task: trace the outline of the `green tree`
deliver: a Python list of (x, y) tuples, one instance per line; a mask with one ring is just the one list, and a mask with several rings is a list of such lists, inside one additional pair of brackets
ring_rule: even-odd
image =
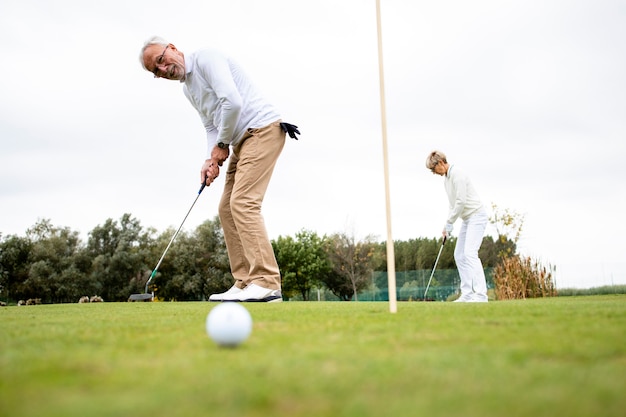
[(506, 248), (514, 248), (514, 243), (508, 239), (502, 240), (499, 238), (495, 239), (491, 236), (484, 236), (482, 244), (479, 250), (479, 258), (481, 259), (482, 263), (485, 268), (490, 267), (494, 267), (498, 264), (499, 260), (498, 254)]
[(49, 220), (41, 220), (25, 233), (32, 243), (29, 259), (30, 265), (28, 279), (24, 282), (24, 286), (30, 298), (40, 298), (45, 302), (59, 303), (77, 301), (80, 296), (93, 289), (94, 285), (88, 280), (89, 266), (84, 260), (84, 247), (78, 233), (66, 227), (54, 227)]
[(370, 283), (370, 279), (375, 261), (376, 247), (371, 236), (369, 236), (363, 241), (357, 242), (355, 236), (349, 236), (344, 233), (339, 233), (331, 236), (328, 240), (326, 246), (326, 252), (329, 258), (332, 272), (324, 278), (324, 282), (331, 292), (342, 300), (347, 301), (351, 299), (358, 301), (357, 297), (357, 293), (367, 287)]
[(330, 265), (324, 248), (325, 244), (325, 237), (319, 237), (316, 233), (305, 230), (296, 233), (296, 238), (279, 236), (278, 239), (272, 241), (274, 252), (281, 271), (283, 294), (289, 297), (297, 293), (307, 302), (312, 288), (320, 285), (324, 277), (330, 270)]
[(225, 291), (233, 285), (233, 277), (230, 271), (229, 259), (219, 216), (215, 216), (213, 220), (208, 220), (202, 224), (195, 230), (195, 234), (199, 248), (199, 259), (202, 267), (201, 292), (203, 299), (207, 299), (211, 294)]
[[(208, 220), (197, 227), (193, 233), (188, 233), (181, 231), (167, 253), (154, 280), (155, 293), (160, 299), (169, 300), (205, 300), (213, 293), (224, 291), (234, 284), (230, 270), (226, 248), (219, 218), (215, 216), (214, 220)], [(158, 247), (162, 255), (175, 231), (171, 229), (160, 235)]]
[(9, 235), (0, 239), (0, 283), (1, 293), (5, 301), (31, 298), (25, 289), (24, 284), (28, 277), (30, 265), (29, 259), (32, 248), (32, 243), (29, 238), (15, 235)]
[[(406, 241), (394, 241), (394, 249), (396, 257), (396, 271), (428, 270), (432, 268), (434, 264), (442, 242), (441, 238), (419, 238)], [(485, 236), (479, 251), (479, 256), (485, 268), (489, 267), (493, 267), (499, 262), (498, 253), (509, 250), (515, 250), (515, 244), (506, 236), (501, 236), (496, 240), (491, 236)], [(453, 237), (447, 240), (442, 251), (437, 268), (440, 269), (456, 269), (454, 258), (455, 238)], [(378, 271), (383, 271), (387, 269), (386, 259), (381, 261), (377, 261), (373, 268)], [(376, 245), (376, 252), (381, 254), (385, 252), (385, 242)]]
[(418, 250), (418, 257), (419, 261), (416, 269), (420, 269), (431, 270), (433, 267), (442, 244), (444, 245), (441, 254), (437, 268), (441, 270), (446, 269), (456, 269), (454, 258), (455, 237), (447, 239), (445, 244), (443, 244), (442, 238), (422, 239)]
[(138, 278), (146, 268), (146, 259), (150, 251), (150, 231), (144, 231), (139, 221), (126, 212), (118, 222), (108, 218), (103, 225), (98, 225), (90, 232), (87, 247), (87, 252), (93, 258), (92, 265), (91, 279), (99, 284), (100, 295), (107, 301), (124, 301), (128, 299), (129, 294), (136, 292)]
[[(421, 270), (432, 268), (442, 242), (441, 239), (416, 238), (405, 241), (394, 241), (394, 251), (396, 258), (396, 271), (402, 271)], [(373, 267), (378, 271), (387, 271), (386, 252), (386, 242), (375, 244), (375, 250), (376, 254)], [(442, 253), (438, 267), (443, 268), (454, 268), (454, 261), (453, 257), (454, 245), (452, 240), (446, 244)]]

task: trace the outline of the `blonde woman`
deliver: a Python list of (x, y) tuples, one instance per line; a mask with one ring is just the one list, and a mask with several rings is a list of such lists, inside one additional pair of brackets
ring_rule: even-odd
[(488, 216), (474, 187), (468, 176), (460, 169), (454, 165), (448, 163), (446, 156), (443, 152), (435, 150), (430, 153), (426, 160), (426, 167), (434, 174), (444, 176), (444, 186), (448, 196), (449, 206), (448, 216), (442, 233), (444, 237), (450, 237), (455, 223), (460, 217), (462, 221), (454, 252), (454, 258), (459, 272), (461, 283), (461, 296), (454, 302), (488, 302), (485, 274), (482, 263), (478, 255), (478, 251), (481, 245), (488, 220)]

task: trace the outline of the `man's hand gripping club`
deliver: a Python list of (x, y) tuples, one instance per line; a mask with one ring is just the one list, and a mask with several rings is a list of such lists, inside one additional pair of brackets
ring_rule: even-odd
[(211, 155), (211, 159), (207, 159), (202, 166), (201, 171), (201, 183), (203, 180), (208, 187), (219, 175), (220, 169), (224, 162), (229, 156), (229, 147), (223, 148), (216, 146), (212, 150)]

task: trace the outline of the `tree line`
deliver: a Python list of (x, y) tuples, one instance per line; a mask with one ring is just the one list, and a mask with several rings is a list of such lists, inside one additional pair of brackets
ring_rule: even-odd
[[(0, 299), (10, 302), (39, 298), (44, 303), (60, 303), (77, 302), (81, 297), (98, 295), (106, 301), (126, 301), (130, 294), (144, 292), (146, 282), (175, 231), (171, 227), (160, 233), (154, 228), (145, 228), (130, 214), (123, 214), (119, 220), (108, 219), (90, 231), (86, 243), (81, 239), (78, 232), (66, 227), (53, 226), (49, 220), (40, 220), (22, 236), (14, 235), (0, 236)], [(283, 295), (286, 299), (293, 298), (309, 300), (314, 290), (324, 288), (341, 300), (355, 300), (358, 293), (372, 285), (372, 272), (387, 270), (386, 242), (378, 242), (372, 235), (360, 240), (346, 233), (319, 236), (316, 232), (303, 229), (294, 236), (280, 236), (271, 242), (281, 271)], [(160, 301), (188, 301), (207, 300), (210, 294), (227, 290), (233, 283), (220, 222), (217, 216), (211, 220), (207, 220), (192, 231), (181, 230), (168, 252), (149, 288)], [(431, 269), (441, 245), (441, 239), (418, 238), (405, 241), (395, 241), (396, 271)], [(485, 267), (493, 267), (499, 262), (498, 254), (504, 251), (515, 251), (515, 243), (507, 239), (494, 239), (486, 235), (479, 254)], [(454, 241), (445, 245), (437, 269), (454, 269), (453, 251)]]

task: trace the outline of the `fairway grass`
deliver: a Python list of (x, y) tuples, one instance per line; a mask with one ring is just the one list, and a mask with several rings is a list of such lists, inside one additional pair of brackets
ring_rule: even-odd
[(203, 325), (213, 303), (99, 303), (8, 307), (0, 309), (0, 416), (116, 416), (356, 416), (442, 416), (485, 417), (624, 416), (626, 408), (626, 295), (504, 301), (482, 304), (399, 302), (398, 312), (392, 315), (386, 302), (287, 302), (275, 304), (245, 304), (254, 319), (253, 334), (237, 349), (218, 348), (207, 336)]

